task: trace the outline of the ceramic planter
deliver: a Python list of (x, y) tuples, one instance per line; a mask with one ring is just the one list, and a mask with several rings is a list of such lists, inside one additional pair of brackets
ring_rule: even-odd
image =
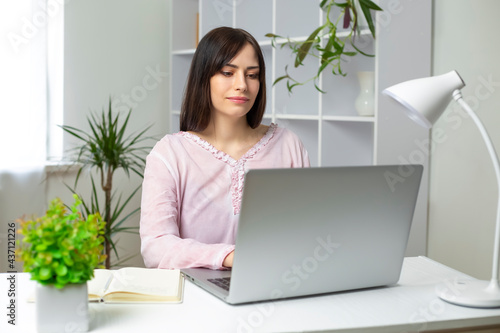
[(358, 78), (360, 87), (360, 92), (355, 102), (355, 106), (357, 111), (360, 116), (373, 116), (374, 114), (375, 103), (374, 102), (374, 72), (366, 71), (356, 73)]
[(81, 284), (70, 284), (61, 289), (58, 289), (51, 285), (44, 286), (38, 283), (36, 287), (36, 313), (37, 329), (38, 333), (81, 332), (87, 332), (89, 327), (88, 304), (88, 298), (87, 283)]

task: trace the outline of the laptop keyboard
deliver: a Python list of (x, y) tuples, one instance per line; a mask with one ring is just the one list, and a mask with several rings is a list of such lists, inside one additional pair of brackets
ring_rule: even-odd
[(223, 277), (225, 278), (220, 278), (208, 279), (209, 282), (213, 283), (221, 288), (226, 290), (229, 291), (230, 281), (230, 277)]

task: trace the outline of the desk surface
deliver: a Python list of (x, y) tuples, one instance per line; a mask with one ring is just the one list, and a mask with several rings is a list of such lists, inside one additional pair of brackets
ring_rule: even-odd
[[(171, 332), (319, 332), (331, 331), (338, 332), (397, 332), (437, 330), (494, 325), (500, 325), (500, 309), (477, 309), (461, 307), (446, 303), (437, 298), (435, 290), (437, 283), (471, 278), (464, 274), (424, 257), (405, 258), (400, 281), (394, 286), (295, 299), (234, 306), (228, 305), (186, 280), (184, 299), (183, 304), (89, 304), (91, 332), (155, 332), (161, 329)], [(16, 326), (8, 325), (5, 306), (8, 288), (6, 274), (2, 273), (0, 277), (0, 296), (3, 312), (0, 327), (0, 332), (35, 332), (35, 304), (26, 302), (26, 298), (33, 293), (35, 282), (29, 280), (29, 276), (25, 273), (17, 274), (17, 301)]]

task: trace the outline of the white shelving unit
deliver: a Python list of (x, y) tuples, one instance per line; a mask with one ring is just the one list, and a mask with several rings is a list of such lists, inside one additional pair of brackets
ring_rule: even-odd
[[(358, 56), (349, 59), (342, 67), (347, 76), (335, 76), (325, 70), (320, 80), (320, 88), (327, 92), (323, 94), (315, 89), (313, 84), (296, 87), (289, 94), (284, 80), (273, 87), (273, 80), (285, 73), (285, 66), (289, 63), (289, 73), (298, 80), (309, 79), (317, 71), (319, 60), (313, 57), (306, 58), (304, 67), (293, 68), (294, 59), (289, 48), (272, 48), (270, 39), (264, 36), (270, 32), (296, 40), (305, 40), (309, 34), (323, 22), (325, 13), (319, 8), (319, 1), (298, 0), (171, 0), (172, 26), (171, 53), (171, 132), (179, 131), (179, 113), (186, 79), (197, 42), (205, 33), (218, 26), (229, 26), (246, 29), (259, 41), (265, 57), (268, 100), (264, 123), (274, 123), (292, 130), (300, 137), (308, 151), (312, 166), (333, 166), (383, 164), (400, 164), (409, 159), (415, 148), (414, 140), (427, 140), (430, 133), (417, 127), (380, 93), (387, 86), (412, 78), (430, 75), (431, 13), (431, 1), (400, 1), (399, 6), (388, 6), (389, 0), (377, 1), (384, 10), (378, 20), (376, 41), (371, 36), (367, 28), (358, 37), (361, 49), (375, 57)], [(427, 186), (427, 175), (425, 173), (408, 251), (409, 255), (425, 254), (426, 244)], [(359, 116), (355, 109), (355, 100), (360, 92), (357, 71), (375, 71), (375, 103), (374, 116), (369, 117)], [(428, 156), (417, 164), (428, 165)]]

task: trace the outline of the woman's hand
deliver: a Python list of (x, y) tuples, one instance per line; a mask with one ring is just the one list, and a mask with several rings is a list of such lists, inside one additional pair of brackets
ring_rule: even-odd
[(233, 263), (234, 251), (232, 251), (226, 256), (223, 262), (223, 266), (229, 268), (233, 266)]

